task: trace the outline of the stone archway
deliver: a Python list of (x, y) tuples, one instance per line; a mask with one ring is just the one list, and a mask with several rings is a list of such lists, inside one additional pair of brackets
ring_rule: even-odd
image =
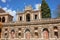
[(43, 38), (48, 39), (49, 37), (49, 30), (46, 28), (44, 28), (43, 31)]
[(26, 29), (25, 32), (25, 37), (26, 39), (30, 39), (31, 38), (31, 34), (29, 29)]
[(10, 33), (10, 38), (15, 38), (15, 30), (13, 28)]

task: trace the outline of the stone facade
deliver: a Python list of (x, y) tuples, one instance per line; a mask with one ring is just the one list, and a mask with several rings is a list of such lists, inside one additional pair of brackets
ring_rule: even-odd
[[(12, 20), (13, 18), (14, 17), (9, 14), (5, 12), (1, 13), (0, 14), (0, 23), (1, 21), (0, 25), (3, 25), (1, 26), (0, 27), (0, 35), (3, 40), (5, 38), (7, 40), (8, 37), (10, 40), (11, 40), (15, 38), (17, 40), (21, 39), (22, 40), (23, 40), (26, 39), (24, 40), (28, 39), (32, 39), (33, 40), (33, 38), (34, 38), (38, 38), (34, 40), (38, 40), (38, 39), (40, 40), (42, 39), (40, 39), (39, 39), (40, 38), (46, 38), (44, 39), (55, 38), (60, 38), (60, 18), (53, 19), (51, 18), (40, 18), (42, 17), (41, 12), (41, 10), (33, 10), (31, 6), (28, 6), (27, 8), (26, 6), (24, 12), (17, 12), (17, 16), (16, 20), (17, 18), (16, 22), (13, 22)], [(23, 38), (24, 39), (22, 39), (22, 38)], [(52, 40), (53, 40), (54, 39), (52, 39)]]

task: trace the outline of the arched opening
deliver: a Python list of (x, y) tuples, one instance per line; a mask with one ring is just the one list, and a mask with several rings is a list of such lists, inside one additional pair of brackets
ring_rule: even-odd
[(25, 32), (30, 32), (30, 30), (28, 29), (26, 29)]
[(11, 31), (11, 38), (15, 38), (15, 30), (13, 28)]
[(20, 16), (20, 21), (22, 21), (22, 16)]
[(58, 29), (58, 27), (56, 26), (54, 26), (54, 29)]
[(8, 28), (5, 28), (5, 30), (4, 37), (7, 38), (9, 37), (8, 30)]
[(37, 15), (35, 15), (35, 19), (37, 19)]
[(53, 27), (54, 31), (54, 35), (58, 38), (58, 27), (56, 26)]
[(38, 38), (39, 37), (38, 32), (35, 32), (34, 34), (35, 36), (33, 37)]
[(5, 22), (5, 17), (2, 17), (2, 22)]
[(6, 33), (4, 34), (5, 38), (8, 38), (8, 36), (9, 38), (8, 33)]
[(43, 38), (48, 39), (49, 37), (49, 30), (46, 28), (44, 28), (43, 31)]
[(11, 30), (11, 32), (16, 32), (13, 30)]
[(25, 37), (26, 39), (30, 39), (31, 38), (31, 34), (29, 29), (26, 29), (25, 32)]
[(27, 14), (26, 17), (26, 21), (28, 21), (29, 23), (30, 19), (30, 14)]
[(1, 21), (1, 16), (0, 18), (0, 23)]

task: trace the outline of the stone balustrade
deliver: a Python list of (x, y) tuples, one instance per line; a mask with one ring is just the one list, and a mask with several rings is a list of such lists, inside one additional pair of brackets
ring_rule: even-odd
[(60, 40), (60, 38), (51, 38), (47, 39), (39, 38), (33, 38), (29, 39), (21, 38), (22, 39), (16, 38), (13, 39), (9, 38), (1, 38), (0, 40)]
[(53, 23), (60, 23), (60, 18), (52, 19), (46, 18), (48, 19), (43, 19), (37, 20), (33, 20), (29, 22), (26, 21), (22, 22), (24, 21), (16, 22), (15, 22), (3, 23), (3, 25), (23, 25), (27, 24), (25, 25), (30, 24), (42, 24), (46, 23), (44, 24)]

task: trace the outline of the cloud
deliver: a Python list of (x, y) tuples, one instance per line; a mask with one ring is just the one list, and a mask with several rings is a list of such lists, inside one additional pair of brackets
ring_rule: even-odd
[(6, 1), (10, 2), (12, 0), (0, 0), (4, 3), (8, 2)]
[(4, 7), (3, 10), (6, 10), (4, 11), (9, 12), (9, 15), (10, 13), (13, 17), (15, 14), (13, 14), (17, 12), (14, 10), (9, 9), (6, 7)]
[(16, 18), (16, 11), (14, 10), (9, 9), (6, 7), (4, 7), (3, 10), (4, 10), (10, 14), (11, 15), (15, 17), (13, 19), (15, 22)]
[(7, 7), (5, 7), (1, 9), (3, 9), (3, 10), (7, 11)]
[(4, 3), (6, 3), (6, 0), (0, 0)]
[(16, 11), (14, 9), (13, 11), (10, 9), (9, 9), (5, 12), (9, 12), (10, 15), (14, 16), (13, 20), (15, 21), (16, 19)]
[(35, 6), (35, 10), (39, 10), (41, 6), (41, 4), (36, 4)]

